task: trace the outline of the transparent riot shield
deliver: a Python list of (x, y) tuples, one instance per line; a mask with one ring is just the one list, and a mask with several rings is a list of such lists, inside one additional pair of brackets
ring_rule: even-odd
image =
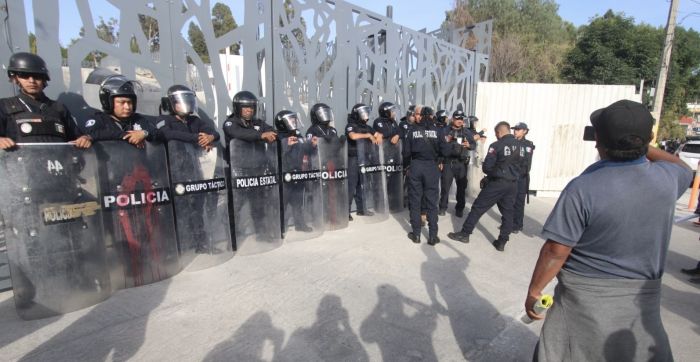
[(400, 212), (404, 210), (403, 203), (403, 169), (402, 146), (401, 139), (396, 144), (392, 144), (390, 140), (384, 140), (382, 144), (381, 162), (385, 171), (388, 208), (390, 213)]
[(230, 159), (232, 208), (234, 216), (234, 235), (237, 254), (242, 255), (256, 254), (276, 248), (282, 245), (280, 221), (280, 203), (277, 156), (277, 143), (250, 142), (234, 139), (229, 144)]
[(344, 135), (340, 138), (318, 138), (317, 148), (320, 161), (323, 201), (323, 210), (327, 230), (336, 230), (348, 227), (348, 198), (347, 179), (348, 175), (347, 164), (347, 143)]
[(97, 196), (97, 161), (94, 150), (80, 150), (69, 144), (20, 144), (16, 151), (0, 151), (0, 197), (3, 201), (0, 206), (16, 308), (22, 319), (36, 319), (69, 312), (93, 305), (108, 298), (111, 293), (110, 281), (105, 259), (102, 222), (100, 218), (100, 206)]
[(321, 179), (319, 151), (311, 142), (300, 137), (292, 144), (289, 138), (281, 139), (279, 148), (280, 152), (281, 184), (281, 216), (282, 234), (285, 241), (294, 241), (305, 240), (317, 237), (323, 233), (325, 226), (323, 211), (323, 196), (321, 188)]
[(388, 208), (385, 172), (381, 157), (382, 150), (380, 145), (376, 145), (365, 139), (357, 141), (357, 157), (361, 186), (362, 196), (365, 210), (374, 213), (370, 216), (364, 216), (355, 219), (370, 223), (380, 222), (388, 218)]
[(220, 264), (230, 259), (233, 255), (230, 231), (225, 163), (223, 157), (223, 148), (219, 146), (208, 151), (196, 145), (177, 141), (169, 141), (167, 147), (176, 224), (181, 268), (188, 270), (200, 270)]
[(122, 141), (108, 141), (94, 144), (99, 163), (100, 180), (99, 184), (108, 260), (113, 288), (118, 289), (144, 285), (171, 277), (179, 271), (178, 253), (172, 204), (172, 195), (169, 185), (168, 169), (165, 146), (161, 144), (146, 143), (145, 148), (140, 149)]

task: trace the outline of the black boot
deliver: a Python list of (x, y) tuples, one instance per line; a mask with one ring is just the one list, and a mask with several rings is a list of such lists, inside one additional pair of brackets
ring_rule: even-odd
[(447, 235), (450, 239), (458, 241), (464, 243), (469, 243), (469, 236), (471, 235), (461, 231), (458, 232), (448, 233)]
[(407, 235), (408, 238), (414, 243), (420, 243), (420, 236), (413, 233), (414, 232), (409, 232)]
[(430, 237), (428, 241), (428, 245), (434, 246), (435, 245), (439, 243), (440, 243), (440, 239), (436, 236), (432, 236), (434, 237)]
[(504, 251), (507, 240), (498, 239), (493, 242), (493, 246), (497, 249), (496, 250), (503, 252)]

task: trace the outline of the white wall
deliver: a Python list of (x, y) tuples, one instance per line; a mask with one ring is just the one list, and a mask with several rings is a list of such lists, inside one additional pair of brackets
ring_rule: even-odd
[[(481, 147), (477, 165), (480, 166), (489, 144), (496, 141), (493, 128), (499, 121), (507, 121), (512, 125), (518, 122), (525, 122), (531, 130), (527, 138), (533, 141), (536, 147), (533, 160), (530, 189), (537, 191), (537, 195), (557, 195), (573, 177), (577, 176), (589, 165), (597, 160), (597, 153), (593, 142), (582, 141), (584, 127), (590, 125), (589, 116), (595, 110), (622, 99), (641, 101), (641, 94), (636, 94), (634, 85), (594, 85), (560, 84), (502, 83), (479, 82), (478, 85), (475, 115), (479, 118), (477, 129), (486, 128), (488, 139)], [(470, 193), (477, 192), (480, 170), (473, 170), (470, 176)]]

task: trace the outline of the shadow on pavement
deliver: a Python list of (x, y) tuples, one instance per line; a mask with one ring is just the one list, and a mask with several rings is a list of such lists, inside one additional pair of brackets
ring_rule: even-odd
[(432, 361), (438, 361), (432, 342), (432, 334), (437, 324), (437, 316), (432, 307), (404, 296), (396, 287), (386, 284), (377, 287), (378, 302), (371, 314), (365, 318), (360, 328), (360, 336), (365, 343), (376, 343), (380, 350), (383, 361), (407, 361), (411, 360)]
[(278, 355), (284, 341), (284, 331), (275, 327), (272, 323), (270, 315), (266, 312), (258, 311), (250, 317), (236, 330), (232, 336), (216, 345), (213, 350), (208, 353), (204, 361), (261, 361), (272, 360), (264, 357), (266, 344), (271, 342), (273, 357)]
[[(422, 250), (428, 259), (421, 265), (421, 275), (432, 304), (431, 309), (440, 314), (447, 316), (455, 339), (464, 357), (468, 360), (498, 360), (498, 358), (519, 359), (510, 354), (514, 351), (522, 351), (522, 345), (532, 343), (533, 350), (538, 337), (520, 322), (500, 313), (497, 308), (479, 294), (468, 280), (466, 273), (469, 266), (469, 258), (448, 242), (440, 244), (436, 247), (422, 246)], [(502, 351), (492, 346), (494, 343), (511, 345), (512, 351)], [(456, 254), (452, 257), (443, 257), (444, 252)], [(528, 354), (527, 359), (532, 355)]]
[[(161, 282), (121, 291), (115, 294), (109, 299), (93, 307), (91, 311), (65, 328), (59, 333), (23, 357), (20, 361), (103, 361), (109, 359), (116, 361), (124, 361), (130, 359), (139, 349), (143, 344), (148, 322), (148, 315), (161, 304), (170, 284), (170, 278)], [(120, 304), (127, 300), (128, 304)]]

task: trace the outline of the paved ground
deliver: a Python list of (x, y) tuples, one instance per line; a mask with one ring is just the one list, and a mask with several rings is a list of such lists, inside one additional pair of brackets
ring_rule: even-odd
[[(368, 226), (356, 218), (349, 229), (330, 233), (314, 240), (290, 243), (267, 254), (235, 258), (223, 265), (200, 272), (183, 273), (170, 280), (138, 288), (121, 291), (102, 304), (59, 317), (27, 322), (19, 319), (14, 310), (11, 291), (0, 294), (0, 360), (57, 361), (137, 360), (142, 361), (273, 361), (364, 361), (433, 361), (527, 361), (531, 357), (541, 323), (525, 325), (518, 320), (523, 314), (522, 302), (542, 240), (537, 235), (556, 199), (534, 198), (528, 207), (525, 231), (508, 244), (505, 253), (496, 252), (489, 242), (497, 233), (498, 214), (495, 209), (486, 214), (468, 246), (447, 240), (445, 235), (463, 222), (449, 215), (440, 219), (440, 235), (444, 241), (436, 247), (411, 244), (405, 236), (407, 231), (406, 214), (396, 215), (381, 223)], [(664, 280), (663, 317), (677, 361), (695, 361), (700, 352), (700, 311), (697, 306), (700, 290), (679, 273), (679, 268), (692, 266), (699, 257), (698, 230), (689, 221), (675, 227)]]

